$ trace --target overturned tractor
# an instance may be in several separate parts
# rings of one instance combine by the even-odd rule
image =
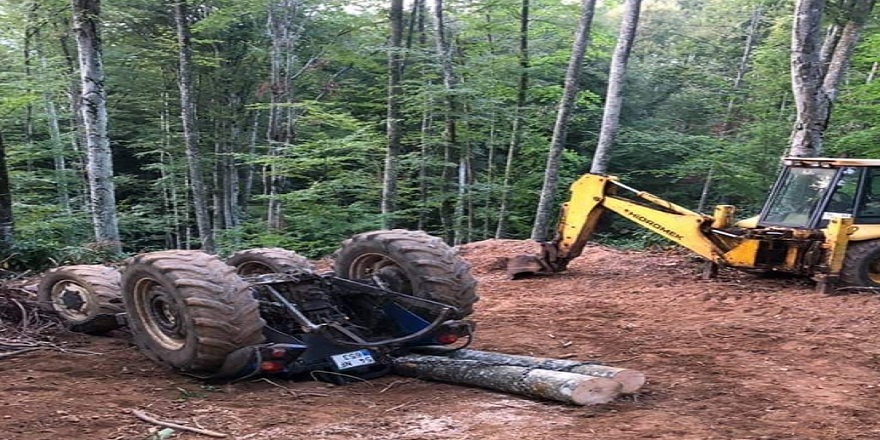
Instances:
[[[258,248],[235,253],[225,261],[200,251],[173,250],[141,254],[127,260],[121,270],[99,265],[64,266],[47,272],[38,287],[38,298],[45,308],[57,312],[71,330],[99,335],[127,325],[136,344],[150,359],[201,379],[232,381],[259,375],[288,378],[302,377],[338,383],[378,377],[390,372],[484,387],[579,404],[607,403],[621,392],[634,392],[645,380],[637,371],[636,386],[623,384],[621,370],[608,367],[584,368],[587,363],[520,357],[464,350],[472,341],[474,324],[466,319],[478,298],[469,265],[441,240],[419,231],[390,230],[362,233],[345,241],[336,254],[334,271],[319,275],[305,258],[281,248]]]

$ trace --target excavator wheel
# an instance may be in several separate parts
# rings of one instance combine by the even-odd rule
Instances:
[[[441,240],[424,232],[396,229],[370,232],[359,234],[345,241],[336,253],[335,270],[338,276],[354,280],[365,280],[374,279],[395,291],[447,304],[458,308],[459,312],[450,317],[459,319],[473,313],[473,305],[478,299],[476,292],[476,281],[470,273],[470,266],[455,251]]]
[[[236,272],[241,276],[251,276],[275,273],[300,273],[305,271],[309,272],[312,271],[312,266],[307,259],[296,253],[282,248],[255,248],[237,252],[228,258],[226,262],[227,264],[236,268]]]
[[[868,240],[870,241],[850,242],[847,249],[840,275],[841,280],[847,285],[876,288],[880,288],[880,240]]]
[[[43,309],[56,312],[70,330],[92,334],[102,334],[120,327],[114,315],[124,311],[120,291],[120,274],[115,268],[99,265],[77,265],[55,268],[46,273],[39,283],[37,297]]]
[[[248,284],[235,273],[235,269],[214,256],[198,251],[175,250],[141,254],[128,260],[122,274],[122,293],[134,341],[149,358],[183,371],[211,373],[217,370],[229,354],[240,348],[261,343],[263,339],[262,330],[265,321],[259,316],[258,303],[253,297]]]

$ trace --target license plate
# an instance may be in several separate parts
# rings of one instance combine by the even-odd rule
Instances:
[[[356,351],[350,352],[331,356],[331,358],[339,370],[343,370],[368,365],[375,364],[376,362],[369,350],[364,349]]]

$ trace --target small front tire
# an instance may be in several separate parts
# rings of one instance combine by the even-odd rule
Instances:
[[[121,327],[112,315],[124,312],[120,291],[120,274],[115,268],[101,265],[75,265],[56,268],[47,272],[40,281],[37,293],[38,300],[44,310],[55,312],[71,330],[92,334],[102,334]]]

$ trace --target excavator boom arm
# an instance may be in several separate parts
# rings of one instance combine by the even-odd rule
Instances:
[[[572,184],[570,201],[563,203],[555,236],[552,241],[541,243],[542,248],[540,257],[530,256],[515,257],[508,262],[508,273],[512,276],[527,273],[550,273],[564,270],[569,262],[580,255],[588,240],[596,229],[599,219],[606,210],[615,212],[641,226],[689,249],[708,260],[719,262],[723,252],[709,237],[714,217],[703,215],[662,199],[649,193],[636,190],[618,182],[613,177],[590,174],[586,174]],[[616,196],[618,187],[634,193],[634,199]]]

